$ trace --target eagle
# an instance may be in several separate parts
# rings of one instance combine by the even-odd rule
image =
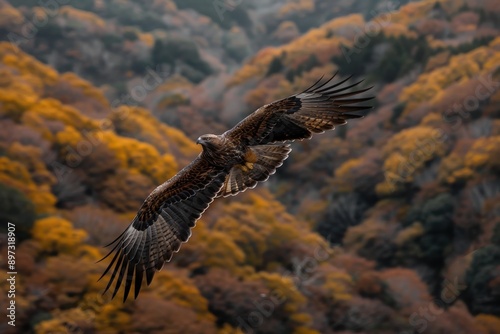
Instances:
[[[264,105],[248,116],[231,129],[220,135],[206,134],[199,137],[196,142],[202,146],[202,152],[187,166],[170,179],[156,188],[144,201],[133,220],[123,233],[106,247],[115,245],[101,261],[114,253],[113,258],[100,278],[101,279],[112,269],[111,276],[103,294],[116,282],[112,296],[113,299],[124,281],[123,303],[125,302],[133,284],[135,299],[139,294],[144,277],[149,287],[156,272],[160,270],[190,237],[192,228],[214,199],[234,195],[256,186],[258,182],[264,182],[281,166],[291,151],[290,143],[296,140],[310,139],[313,133],[320,133],[346,123],[348,119],[359,118],[363,116],[356,113],[373,107],[359,104],[374,98],[372,97],[359,97],[361,93],[368,91],[371,87],[360,89],[359,85],[363,80],[348,85],[349,77],[334,82],[337,73],[327,80],[321,78],[301,93]]]

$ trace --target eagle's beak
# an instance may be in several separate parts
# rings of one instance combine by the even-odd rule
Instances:
[[[201,144],[202,140],[200,137],[199,137],[196,142],[196,144]]]

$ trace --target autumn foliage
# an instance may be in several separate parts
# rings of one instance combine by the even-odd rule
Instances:
[[[354,0],[335,4],[314,0],[294,0],[256,8],[244,2],[233,8],[223,7],[222,20],[211,2],[170,0],[145,2],[119,1],[80,1],[63,6],[30,38],[23,37],[24,24],[46,15],[37,1],[0,1],[0,56],[0,220],[16,223],[17,328],[1,327],[7,333],[298,333],[500,333],[500,67],[500,12],[496,1],[448,0],[423,0],[388,8],[387,2]],[[337,72],[351,84],[364,77],[375,106],[364,117],[307,141],[294,143],[290,157],[268,182],[240,195],[215,201],[195,226],[192,237],[135,300],[124,302],[102,293],[110,274],[98,281],[109,260],[98,262],[107,251],[102,247],[116,238],[129,224],[145,197],[157,186],[172,177],[201,151],[193,140],[205,132],[221,133],[261,105],[305,89],[320,77]],[[6,271],[7,241],[4,228],[0,235],[1,267]],[[0,288],[5,297],[9,288],[5,281]]]

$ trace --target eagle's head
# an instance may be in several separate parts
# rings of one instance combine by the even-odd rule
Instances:
[[[222,136],[211,134],[206,134],[201,136],[197,139],[196,143],[202,145],[203,149],[214,150],[215,150],[223,145],[223,141],[221,137]]]

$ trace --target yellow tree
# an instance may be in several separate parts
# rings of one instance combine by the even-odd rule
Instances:
[[[43,250],[49,253],[62,253],[73,254],[78,251],[78,247],[82,246],[84,241],[87,236],[86,232],[80,229],[74,229],[72,223],[62,218],[54,216],[50,217],[44,218],[36,221],[33,228],[32,232],[34,240],[38,241]]]
[[[426,126],[420,126],[404,130],[396,134],[388,141],[383,149],[383,153],[385,157],[383,168],[385,176],[385,180],[377,185],[376,190],[379,195],[388,195],[397,192],[404,184],[412,182],[415,174],[424,167],[427,162],[444,155],[445,149],[443,132]]]

